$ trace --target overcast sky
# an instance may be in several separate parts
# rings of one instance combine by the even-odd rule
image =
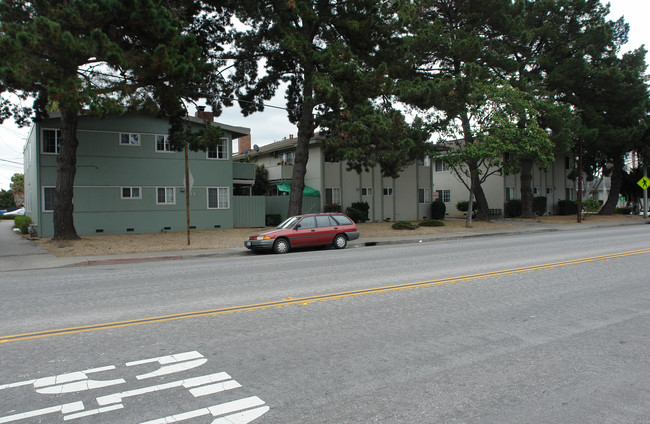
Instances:
[[[260,146],[297,134],[297,128],[286,119],[286,111],[267,107],[263,113],[259,112],[247,117],[243,117],[236,106],[224,111],[217,121],[232,125],[246,127],[251,129],[252,143]],[[6,120],[0,127],[0,189],[9,190],[10,179],[13,174],[23,172],[23,157],[22,152],[29,128],[18,129],[11,120]],[[643,44],[650,49],[650,25],[646,22],[650,14],[650,0],[610,0],[611,10],[610,19],[615,20],[624,15],[626,22],[630,24],[629,42],[625,47],[633,50]],[[281,107],[285,106],[284,94],[280,93],[269,104]],[[649,56],[646,61],[650,61]]]

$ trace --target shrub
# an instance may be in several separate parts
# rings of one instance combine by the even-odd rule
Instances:
[[[419,226],[424,227],[434,227],[445,226],[444,222],[443,222],[439,220],[431,219],[432,220],[427,220],[420,222]]]
[[[325,204],[324,207],[324,212],[341,212],[341,206],[337,204]]]
[[[547,210],[547,197],[542,196],[538,196],[533,198],[533,210],[535,214],[540,216],[545,214]]]
[[[595,199],[587,199],[582,202],[583,209],[587,212],[591,212],[594,213],[599,211],[602,205],[603,204],[599,201]]]
[[[346,213],[353,221],[357,223],[361,222],[365,222],[368,220],[369,212],[369,204],[366,202],[354,202],[351,206],[346,209]]]
[[[565,200],[559,200],[558,203],[558,215],[568,215],[577,214],[577,204],[575,201]]]
[[[627,215],[632,214],[632,208],[626,207],[624,208],[616,208],[615,211],[616,214],[625,214]]]
[[[265,225],[267,226],[276,227],[282,222],[281,215],[278,213],[267,213],[265,216]]]
[[[446,206],[445,204],[442,200],[438,199],[431,203],[431,215],[432,219],[436,219],[440,220],[445,218],[446,212]]]
[[[397,221],[391,225],[391,229],[392,228],[396,230],[405,230],[403,229],[411,230],[415,230],[418,226],[410,222],[404,221]]]
[[[514,199],[506,202],[505,207],[505,217],[512,218],[521,216],[522,212],[522,201],[519,199]]]
[[[28,234],[29,228],[32,222],[31,218],[27,216],[16,216],[14,219],[14,228],[16,228],[20,229],[21,234],[25,235]]]
[[[468,211],[469,201],[459,201],[456,205],[457,210],[461,212],[466,212]],[[475,202],[473,202],[473,206],[472,210],[475,211],[476,211],[477,207],[477,203]]]

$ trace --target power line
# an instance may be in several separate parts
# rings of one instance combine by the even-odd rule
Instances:
[[[0,161],[5,162],[22,166],[24,164],[22,163],[16,162],[4,159],[0,159]]]

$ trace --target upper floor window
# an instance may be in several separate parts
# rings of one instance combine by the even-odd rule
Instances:
[[[391,187],[385,187],[387,188],[383,188],[383,195],[386,196],[393,196],[393,188]]]
[[[448,164],[442,160],[438,159],[435,162],[435,172],[443,172],[448,170],[449,168]]]
[[[140,135],[135,133],[120,133],[119,138],[119,144],[122,145],[139,146],[140,144]]]
[[[214,159],[227,160],[229,152],[228,149],[229,140],[226,138],[221,138],[218,143],[215,147],[209,147],[206,152],[207,158],[210,159]]]
[[[60,146],[61,130],[47,129],[43,129],[42,134],[42,153],[58,154]]]
[[[419,159],[417,162],[419,166],[424,166],[428,167],[431,166],[431,159],[427,156],[425,156],[424,159]]]
[[[157,135],[155,136],[156,144],[156,151],[159,152],[172,152],[171,147],[168,135]]]
[[[122,187],[121,190],[121,199],[141,199],[141,191],[140,187]]]
[[[373,196],[372,187],[363,187],[362,186],[361,191],[362,196]]]

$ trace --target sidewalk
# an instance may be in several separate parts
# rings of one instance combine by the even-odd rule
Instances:
[[[87,266],[92,265],[167,260],[178,260],[198,258],[210,258],[234,256],[255,255],[244,247],[238,248],[187,250],[99,256],[69,257],[58,258],[49,254],[34,242],[12,231],[13,221],[0,221],[0,272],[55,268],[71,266]],[[515,235],[545,232],[583,230],[598,228],[648,224],[644,221],[616,223],[590,223],[586,221],[580,224],[546,224],[535,222],[507,221],[516,226],[512,228],[480,231],[426,235],[408,235],[408,233],[401,233],[393,237],[373,238],[362,238],[348,243],[348,248],[354,248],[411,243],[420,243],[502,235]]]

